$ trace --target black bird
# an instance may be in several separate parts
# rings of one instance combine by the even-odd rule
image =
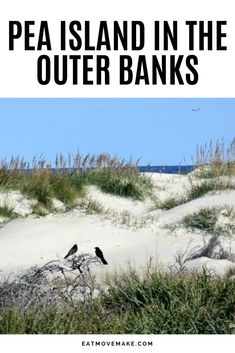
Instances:
[[[72,255],[76,253],[78,249],[78,248],[76,243],[69,251],[65,257],[63,258],[65,259]]]
[[[108,264],[103,255],[103,253],[99,247],[95,247],[95,253],[98,258],[100,258],[103,264],[108,265]]]
[[[197,112],[201,110],[201,108],[196,108],[192,109],[193,112]]]

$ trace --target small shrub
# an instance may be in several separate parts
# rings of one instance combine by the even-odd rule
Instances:
[[[54,197],[58,199],[67,205],[73,204],[77,196],[77,191],[73,185],[72,184],[68,177],[56,175],[51,177],[50,183],[51,187],[51,193]]]
[[[173,333],[177,334],[188,333],[217,333],[228,332],[228,328],[225,317],[233,318],[234,312],[234,297],[232,293],[235,285],[220,279],[210,279],[204,274],[194,274],[190,275],[185,273],[173,275],[157,273],[156,272],[148,275],[142,280],[134,273],[123,276],[120,280],[116,280],[110,287],[108,294],[103,296],[102,301],[103,306],[108,310],[117,314],[124,318],[124,325],[123,332],[140,334],[143,333]],[[223,309],[221,305],[221,298],[224,298],[223,304],[225,304]]]
[[[129,197],[138,200],[142,199],[152,191],[152,185],[150,179],[145,178],[137,173],[131,173],[129,174],[124,171],[120,172],[112,171],[103,171],[94,173],[88,176],[87,180],[89,184],[92,184],[97,186],[104,192],[124,197]]]
[[[218,212],[217,208],[203,208],[198,211],[190,215],[185,216],[182,221],[183,225],[187,228],[194,228],[202,230],[209,232],[213,232],[215,228],[216,223],[218,219]]]
[[[188,191],[187,200],[190,201],[194,199],[196,199],[203,196],[209,192],[214,190],[214,183],[207,182],[203,182],[205,183],[194,185],[192,185],[190,190]]]
[[[34,296],[30,295],[30,306],[12,304],[0,307],[0,334],[59,334],[187,334],[226,334],[231,332],[228,323],[233,322],[235,302],[234,294],[235,288],[235,282],[228,279],[212,278],[204,274],[194,274],[182,273],[173,275],[150,270],[141,277],[133,271],[118,277],[110,277],[105,292],[100,292],[96,298],[87,300],[83,302],[75,299],[63,302],[63,295],[58,297],[60,305],[51,304],[52,297],[48,296],[46,291],[46,297],[49,301],[45,301],[41,296],[37,296],[38,288],[33,289]],[[22,300],[27,303],[27,296],[23,295],[25,290],[30,294],[28,286],[21,286],[19,296],[19,286],[14,293],[9,286],[8,292],[17,294],[17,302]],[[50,292],[55,296],[52,285]],[[0,286],[0,292],[7,289]]]
[[[42,204],[47,208],[52,208],[52,203],[51,199],[52,195],[52,191],[50,187],[50,172],[49,170],[43,171],[35,170],[28,176],[27,181],[23,186],[22,189],[23,193],[24,193],[30,197],[35,199]]]
[[[49,210],[41,203],[37,203],[33,208],[33,214],[40,217],[43,217],[49,214]],[[50,211],[52,211],[51,209]]]
[[[102,206],[98,201],[90,199],[83,199],[83,200],[79,202],[79,206],[88,214],[101,214],[105,212],[103,207]]]
[[[191,187],[186,196],[187,201],[190,201],[196,199],[205,195],[209,192],[211,191],[224,190],[231,189],[235,189],[235,185],[232,183],[228,182],[224,182],[220,180],[209,180],[211,181],[206,181],[202,183],[194,185],[191,185]]]
[[[9,205],[2,205],[4,206],[0,206],[0,216],[8,219],[12,219],[16,217],[16,213],[15,215],[14,210],[13,208],[8,206]]]
[[[179,199],[175,198],[171,197],[172,198],[169,198],[159,203],[159,208],[161,209],[168,210],[180,205],[185,202],[183,199],[177,198]]]
[[[90,185],[97,185],[102,191],[121,196],[136,199],[143,199],[147,196],[151,196],[152,186],[150,179],[142,176],[138,173],[137,165],[131,161],[120,160],[107,154],[103,154],[96,156],[87,154],[83,159],[79,153],[73,157],[69,155],[68,160],[61,154],[55,158],[55,169],[42,158],[34,158],[31,165],[18,157],[14,158],[8,163],[5,161],[0,162],[0,186],[4,189],[10,189],[19,190],[27,196],[35,199],[48,210],[52,210],[52,197],[56,198],[62,201],[69,208],[73,206],[78,197],[85,197],[85,186]]]
[[[194,229],[202,230],[214,235],[218,236],[222,236],[233,237],[235,233],[235,215],[233,209],[229,207],[225,206],[223,207],[213,207],[203,208],[198,211],[184,217],[181,223],[184,227]]]
[[[197,173],[195,175],[200,178],[216,178],[222,176],[229,176],[235,175],[235,138],[229,143],[228,142],[227,149],[223,140],[219,141],[219,140],[214,144],[210,141],[209,145],[201,146],[197,146],[197,158],[195,163],[194,163],[197,169]]]

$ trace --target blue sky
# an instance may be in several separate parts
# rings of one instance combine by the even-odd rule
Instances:
[[[140,164],[163,165],[174,165],[191,163],[191,157],[195,155],[197,143],[203,145],[211,140],[215,141],[222,138],[228,143],[235,135],[235,99],[0,99],[0,159],[9,158],[13,155],[23,156],[27,161],[31,161],[33,156],[42,154],[49,161],[53,161],[56,153],[61,152],[65,154],[69,152],[76,153],[78,148],[83,155],[89,152],[97,154],[103,152],[115,154],[123,158],[141,158]],[[192,112],[196,108],[200,108],[199,112]]]

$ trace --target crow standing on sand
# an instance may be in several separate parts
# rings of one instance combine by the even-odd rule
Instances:
[[[78,248],[76,243],[69,251],[65,257],[63,258],[65,259],[72,255],[76,253],[78,249]]]
[[[100,258],[103,264],[108,265],[108,264],[103,255],[103,253],[99,247],[95,247],[95,253],[98,258]]]

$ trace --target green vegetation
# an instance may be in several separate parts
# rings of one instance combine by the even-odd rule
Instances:
[[[0,309],[0,334],[7,334],[88,334],[221,334],[230,333],[229,324],[234,322],[235,296],[234,298],[235,282],[228,279],[211,278],[205,274],[187,274],[183,273],[173,275],[156,272],[152,273],[148,272],[142,280],[134,271],[119,278],[112,278],[105,293],[101,293],[98,297],[85,303],[79,302],[66,303],[61,307],[46,304],[42,305],[35,304],[33,308],[28,309],[17,306],[9,306]]]
[[[190,188],[186,191],[186,195],[183,197],[172,197],[165,199],[167,200],[161,201],[157,200],[155,203],[156,208],[162,209],[164,210],[168,210],[180,205],[201,197],[205,195],[209,192],[212,192],[224,190],[234,190],[235,188],[235,184],[229,181],[216,180],[212,179],[211,180],[203,181],[204,182],[194,184],[191,179],[191,184]]]
[[[214,235],[224,235],[231,236],[235,234],[235,214],[233,208],[225,207],[209,207],[207,208],[203,208],[198,211],[184,217],[182,221],[183,226],[187,228],[202,230]],[[223,218],[223,223],[220,225],[219,218],[221,215]]]
[[[92,184],[97,186],[104,192],[124,197],[129,197],[136,200],[142,200],[145,196],[150,195],[152,189],[152,185],[150,179],[146,178],[141,175],[136,171],[134,172],[132,171],[128,173],[123,173],[123,169],[116,172],[112,170],[103,170],[105,171],[100,171],[91,174],[87,176],[87,180],[89,184]]]
[[[53,210],[52,197],[62,201],[69,209],[77,204],[79,199],[85,195],[85,187],[89,185],[97,185],[102,191],[121,196],[140,200],[151,194],[152,186],[150,179],[146,178],[138,173],[137,164],[132,163],[131,161],[127,162],[105,154],[97,156],[92,155],[88,155],[83,158],[78,154],[74,157],[68,156],[68,163],[62,155],[57,156],[55,160],[55,169],[43,159],[36,160],[35,157],[31,166],[18,158],[12,159],[10,163],[1,162],[0,167],[0,188],[4,190],[19,190],[26,196],[37,200],[38,204],[35,208],[35,213],[41,215]]]
[[[199,210],[199,211],[187,216],[183,218],[183,223],[186,228],[194,228],[206,231],[212,233],[214,232],[215,228],[218,218],[218,209],[216,208],[203,208]]]
[[[215,178],[223,176],[227,176],[229,177],[235,175],[235,137],[226,147],[224,141],[218,141],[213,145],[212,140],[209,145],[205,144],[205,146],[197,146],[197,158],[195,163],[196,167],[196,171],[197,171],[195,175],[199,178]]]
[[[223,334],[230,333],[229,324],[234,323],[235,311],[235,282],[228,277],[234,274],[234,269],[230,271],[225,279],[210,276],[206,271],[201,274],[183,271],[176,273],[163,273],[150,269],[140,276],[132,270],[121,276],[109,277],[104,290],[93,296],[95,284],[88,268],[87,274],[92,283],[84,281],[80,282],[83,292],[76,292],[78,287],[73,287],[72,277],[66,282],[57,283],[58,297],[54,296],[55,290],[54,283],[44,288],[45,298],[34,282],[16,283],[15,287],[10,283],[0,283],[0,334],[171,334]],[[150,179],[139,174],[136,163],[121,161],[109,155],[88,155],[83,158],[78,154],[74,157],[68,156],[68,163],[62,155],[57,156],[53,167],[42,159],[33,162],[30,166],[18,158],[12,159],[10,163],[2,162],[0,166],[0,188],[4,190],[19,190],[25,195],[38,201],[34,208],[34,213],[41,216],[53,211],[53,198],[60,200],[66,205],[67,209],[77,205],[88,214],[101,213],[117,224],[138,229],[153,223],[155,219],[147,216],[135,218],[128,212],[117,214],[109,212],[96,201],[85,197],[87,185],[95,185],[105,192],[142,201],[148,195],[154,202],[154,197],[157,207],[167,210],[204,195],[210,191],[235,188],[230,177],[234,174],[234,139],[225,158],[224,144],[217,144],[215,151],[210,144],[208,154],[203,149],[198,150],[197,172],[191,176],[192,181],[190,189],[181,197],[171,197],[160,203],[152,193],[153,188]],[[204,256],[212,257],[219,244],[219,235],[230,236],[235,233],[235,211],[228,207],[211,207],[202,209],[184,218],[180,224],[187,228],[201,230],[213,235],[203,248],[191,255],[191,259]],[[5,206],[0,208],[0,215],[9,218],[15,217],[13,210]],[[72,287],[72,292],[78,294],[75,298],[67,296],[65,301],[66,285]],[[219,258],[230,259],[228,254],[219,249]],[[76,278],[84,276],[84,271],[80,271]],[[195,181],[194,177],[207,179]],[[178,263],[183,262],[178,255]],[[74,271],[74,259],[71,264]],[[7,293],[4,298],[2,293]]]
[[[173,208],[186,202],[187,202],[186,200],[182,198],[177,198],[171,197],[161,202],[157,203],[158,204],[158,208],[165,210],[168,210]]]
[[[197,147],[197,159],[193,163],[195,166],[195,171],[189,176],[190,186],[189,190],[185,190],[185,196],[179,197],[171,197],[161,202],[159,201],[156,202],[156,207],[161,209],[168,210],[172,208],[203,196],[210,192],[222,190],[235,190],[235,184],[231,177],[235,177],[235,137],[228,145],[227,150],[225,147],[224,141],[217,141],[214,146],[211,141],[208,147],[207,144],[203,147]],[[201,179],[206,179],[195,182],[194,177]]]
[[[42,217],[47,215],[51,212],[49,211],[53,211],[52,207],[51,209],[46,208],[42,203],[38,202],[33,208],[33,214],[37,216]]]
[[[4,190],[19,190],[26,196],[37,200],[39,204],[34,207],[35,214],[43,215],[53,211],[53,204],[52,199],[55,198],[63,202],[68,210],[78,204],[85,195],[86,190],[86,186],[95,185],[104,192],[124,197],[128,197],[137,200],[142,200],[148,196],[154,201],[155,197],[155,207],[162,209],[167,210],[202,196],[211,191],[230,189],[235,189],[235,184],[231,177],[235,175],[235,139],[233,139],[226,150],[224,142],[217,141],[215,146],[211,143],[207,146],[197,148],[197,159],[195,163],[196,169],[190,177],[191,187],[185,191],[185,195],[181,197],[171,197],[160,203],[153,194],[153,186],[150,178],[145,177],[139,173],[137,164],[131,161],[119,160],[116,156],[112,156],[108,154],[102,154],[97,156],[88,154],[83,158],[79,153],[74,156],[68,155],[67,159],[61,154],[56,157],[53,166],[42,158],[38,160],[34,158],[31,164],[25,162],[24,159],[16,158],[12,158],[10,162],[2,161],[0,164],[0,188]],[[206,178],[206,180],[202,180],[195,182],[195,178]]]
[[[16,217],[16,213],[15,215],[13,208],[10,207],[6,205],[2,205],[4,206],[0,206],[0,216],[8,219],[12,219]]]
[[[144,215],[141,217],[137,217],[133,216],[130,212],[126,211],[120,212],[116,212],[108,211],[106,214],[106,218],[110,220],[111,220],[114,225],[122,228],[126,228],[134,230],[142,229],[149,226],[154,224],[157,222],[156,218],[150,215]]]
[[[90,199],[84,199],[79,203],[79,207],[80,205],[81,209],[83,209],[85,213],[90,214],[100,214],[105,213],[105,211],[101,204],[98,201]]]
[[[216,180],[212,179],[208,181],[207,181],[194,185],[192,183],[191,187],[188,192],[187,195],[185,202],[191,201],[192,200],[203,196],[209,192],[212,191],[235,189],[235,184],[228,181]]]

